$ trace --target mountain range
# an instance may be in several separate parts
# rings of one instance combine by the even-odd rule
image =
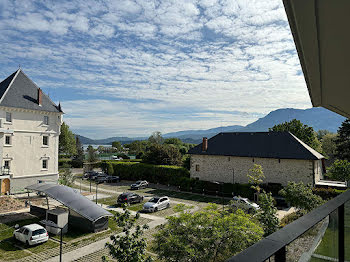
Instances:
[[[221,132],[261,132],[266,131],[275,125],[294,119],[298,119],[304,124],[313,127],[315,131],[324,129],[329,131],[335,133],[345,118],[333,112],[323,108],[298,109],[288,108],[283,109],[279,109],[271,112],[265,116],[252,123],[245,126],[237,125],[218,127],[205,130],[187,130],[174,132],[163,134],[163,137],[167,138],[172,137],[176,137],[187,143],[200,143],[203,136],[209,138]],[[83,136],[77,135],[81,141],[82,144],[110,144],[114,141],[119,141],[123,144],[129,143],[135,140],[143,140],[148,138],[147,136],[134,138],[124,137],[112,137],[104,139],[94,140]]]

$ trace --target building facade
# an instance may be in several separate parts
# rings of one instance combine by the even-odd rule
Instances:
[[[60,107],[55,105],[48,96],[47,96],[19,69],[0,84],[0,153],[1,173],[0,178],[2,194],[22,192],[26,186],[37,183],[40,180],[58,181],[58,149],[60,129],[63,113]]]
[[[256,164],[261,165],[265,176],[264,183],[273,183],[280,184],[284,186],[290,181],[314,184],[323,178],[323,156],[312,149],[288,132],[259,132],[255,133],[221,133],[207,141],[205,137],[202,143],[188,152],[191,154],[191,177],[206,181],[215,181],[227,183],[240,183],[244,184],[248,183],[247,175],[250,169]]]

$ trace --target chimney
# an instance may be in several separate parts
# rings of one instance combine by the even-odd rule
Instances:
[[[207,137],[203,137],[202,150],[204,152],[206,152],[208,148],[208,141]]]
[[[39,87],[38,89],[38,96],[37,101],[39,106],[43,105],[42,104],[42,91]]]

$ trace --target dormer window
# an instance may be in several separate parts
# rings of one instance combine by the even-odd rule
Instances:
[[[49,125],[49,117],[48,116],[44,116],[44,122],[43,120],[44,124],[45,125]]]
[[[6,112],[6,122],[12,123],[12,114],[10,112]]]

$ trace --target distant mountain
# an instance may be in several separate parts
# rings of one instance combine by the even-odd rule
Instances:
[[[294,119],[300,120],[304,124],[313,127],[315,131],[325,129],[331,132],[335,133],[345,118],[333,112],[323,108],[298,109],[288,108],[280,109],[270,112],[269,114],[246,126],[235,125],[222,127],[218,127],[204,130],[187,130],[174,132],[163,134],[163,138],[176,137],[187,143],[193,143],[197,144],[201,142],[203,137],[207,137],[209,138],[221,132],[263,132],[276,125]],[[126,144],[136,140],[143,140],[148,138],[146,137],[131,138],[127,137],[114,137],[98,140],[94,140],[78,135],[82,144],[110,144],[114,141],[119,141],[123,144]]]
[[[271,112],[267,115],[250,124],[249,124],[240,130],[242,132],[251,132],[266,131],[275,125],[295,119],[300,120],[302,123],[312,127],[316,131],[323,129],[325,129],[331,132],[335,133],[338,129],[341,124],[345,119],[345,118],[333,112],[323,108],[298,109],[287,108],[285,109],[279,109]]]

